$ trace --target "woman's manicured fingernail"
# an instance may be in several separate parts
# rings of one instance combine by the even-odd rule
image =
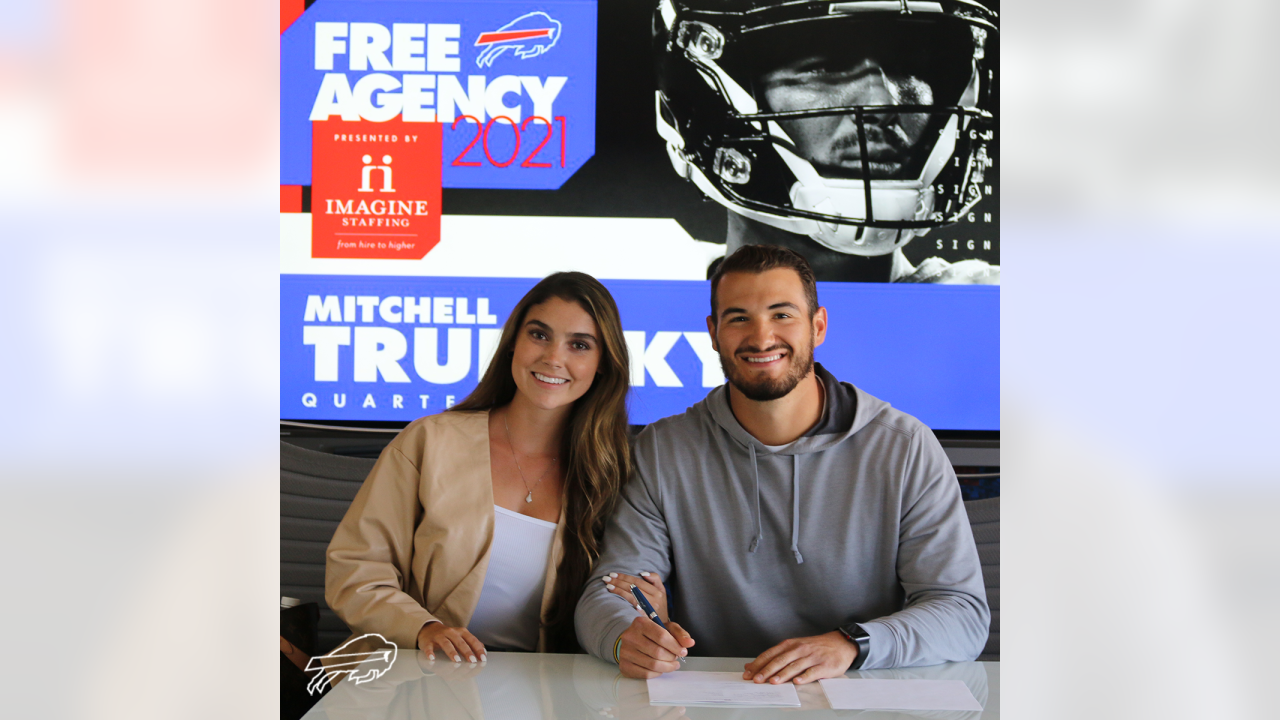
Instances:
[[[460,656],[455,656],[454,659],[455,663],[461,663],[461,661],[462,661]]]
[[[642,572],[639,574],[643,577],[647,577],[651,574],[647,572]]]
[[[469,656],[469,661],[473,664],[477,662],[477,658],[474,656]]]
[[[611,584],[606,585],[606,586],[608,590],[614,590],[615,588],[615,586]]]
[[[611,577],[607,575],[602,578],[602,580],[605,582],[609,582],[611,579]]]
[[[481,661],[483,662],[487,661],[487,654],[482,653],[480,657]]]
[[[618,574],[616,572],[614,573],[610,573],[610,577],[612,578],[616,578]]]
[[[430,654],[428,658],[430,660],[428,661],[433,661],[436,659],[434,654]]]

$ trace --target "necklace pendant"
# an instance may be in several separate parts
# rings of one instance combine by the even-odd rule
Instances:
[[[533,499],[532,492],[530,491],[526,497],[525,500],[526,503],[532,503]]]

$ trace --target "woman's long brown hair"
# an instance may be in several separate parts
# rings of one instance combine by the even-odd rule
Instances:
[[[560,272],[542,279],[518,302],[506,321],[494,358],[476,388],[450,411],[492,410],[509,404],[517,391],[511,365],[514,348],[529,309],[554,297],[578,304],[592,317],[600,334],[601,356],[597,374],[587,392],[574,403],[565,433],[562,456],[566,458],[564,484],[565,530],[562,559],[559,564],[552,601],[542,621],[547,630],[548,652],[579,652],[573,620],[574,609],[598,554],[604,524],[614,510],[620,489],[631,471],[626,403],[630,377],[628,354],[616,305],[608,290],[592,276],[577,272]]]

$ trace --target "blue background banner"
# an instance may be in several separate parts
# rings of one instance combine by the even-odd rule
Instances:
[[[405,421],[444,410],[474,388],[508,313],[536,279],[284,275],[281,279],[281,418],[303,420]],[[831,317],[828,338],[816,356],[833,374],[915,416],[936,430],[999,430],[999,288],[859,283],[819,283],[819,297]],[[618,303],[633,360],[631,422],[641,424],[683,411],[724,380],[711,351],[704,318],[709,311],[709,283],[702,281],[614,281],[604,281]]]
[[[355,89],[361,78],[380,72],[399,82],[410,74],[429,75],[437,116],[449,113],[443,125],[442,181],[445,188],[556,190],[594,154],[596,117],[596,2],[578,0],[532,3],[504,0],[366,2],[319,0],[282,34],[280,93],[281,185],[312,185],[311,115],[327,73],[346,75],[345,85]],[[351,68],[354,30],[331,40],[343,49],[332,53],[332,69],[316,69],[316,23],[375,23],[390,31],[397,22],[461,26],[450,58],[456,58],[457,71],[377,70],[367,61],[364,70]],[[462,119],[453,127],[455,105],[444,101],[442,87],[448,81],[485,108],[469,111],[481,119],[481,125]],[[483,34],[545,28],[553,30],[552,37],[475,45]],[[530,119],[535,113],[535,95],[550,99],[550,125]],[[499,106],[514,109],[520,132],[504,121],[491,121]],[[419,60],[433,58],[428,39],[417,38],[413,56]],[[379,132],[379,122],[368,121],[370,134]],[[383,92],[374,92],[370,101],[376,107]],[[389,63],[396,54],[394,47],[383,54]],[[402,87],[385,94],[403,94]]]

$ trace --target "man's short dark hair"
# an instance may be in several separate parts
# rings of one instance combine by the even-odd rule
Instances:
[[[791,249],[773,245],[744,245],[719,263],[710,279],[711,283],[711,313],[714,322],[718,323],[716,294],[720,281],[725,274],[734,272],[756,274],[760,274],[773,269],[786,268],[796,272],[804,289],[810,320],[814,316],[818,307],[818,302],[815,277],[812,268],[804,257]]]

